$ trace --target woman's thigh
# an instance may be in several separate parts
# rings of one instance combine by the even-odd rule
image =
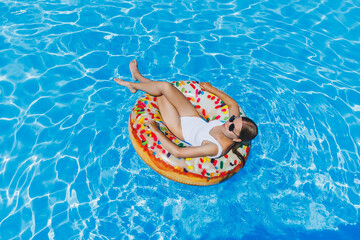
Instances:
[[[157,97],[159,98],[157,99],[160,113],[163,120],[168,129],[178,138],[182,140],[184,140],[182,132],[181,123],[181,117],[175,107],[169,102],[165,96]]]
[[[167,101],[174,107],[180,117],[200,117],[200,116],[193,105],[191,103],[178,89],[171,84],[166,82],[164,82],[163,89],[163,96],[166,97]]]
[[[188,99],[176,88],[171,84],[167,82],[156,82],[158,83],[153,82],[151,86],[148,87],[158,86],[161,92],[161,96],[158,97],[158,104],[160,113],[164,122],[168,128],[174,135],[180,139],[185,140],[182,133],[181,122],[181,117],[200,117],[200,116],[194,107]]]

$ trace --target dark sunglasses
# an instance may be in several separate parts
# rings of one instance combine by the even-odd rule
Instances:
[[[229,122],[230,122],[233,124],[229,125],[229,131],[231,131],[238,137],[236,138],[240,138],[241,137],[237,135],[234,131],[235,127],[234,123],[232,123],[235,119],[236,118],[235,115],[232,115],[229,120]]]

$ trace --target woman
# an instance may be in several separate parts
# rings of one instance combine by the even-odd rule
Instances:
[[[229,107],[230,119],[224,123],[218,120],[207,122],[203,120],[189,100],[176,88],[171,84],[167,82],[149,80],[141,75],[138,69],[136,60],[133,60],[129,65],[133,80],[138,80],[140,83],[132,82],[128,82],[117,78],[115,81],[120,85],[125,86],[133,93],[140,90],[157,97],[158,106],[163,120],[169,130],[179,139],[184,140],[192,145],[192,147],[181,148],[174,143],[160,131],[155,121],[151,121],[147,123],[150,129],[158,138],[165,149],[176,157],[183,158],[191,158],[209,156],[207,157],[216,158],[226,154],[234,144],[243,141],[247,142],[255,138],[258,132],[257,126],[251,119],[244,117],[240,117],[239,107],[235,100],[223,92],[214,87],[209,83],[200,83],[201,88],[215,95],[223,101]]]

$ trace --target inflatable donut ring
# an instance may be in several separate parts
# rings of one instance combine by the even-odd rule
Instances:
[[[157,105],[157,98],[147,94],[138,99],[130,115],[128,128],[131,141],[136,151],[146,164],[160,174],[170,179],[184,184],[205,186],[219,183],[231,177],[243,167],[248,157],[250,149],[250,145],[246,143],[233,150],[230,150],[228,154],[218,158],[210,158],[206,157],[196,158],[177,158],[170,154],[161,144],[156,135],[149,130],[149,128],[144,125],[147,120],[151,119],[157,122],[160,129],[168,138],[180,147],[186,147],[190,145],[174,136],[167,128],[163,121]],[[201,89],[199,83],[194,81],[176,81],[171,83],[184,94],[191,102],[202,117],[207,121],[217,119],[223,121],[229,120],[229,115],[228,106],[224,102],[214,95]],[[244,112],[240,109],[241,116],[245,116]]]

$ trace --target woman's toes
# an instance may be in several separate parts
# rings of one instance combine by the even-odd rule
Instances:
[[[118,78],[113,79],[115,80],[115,83],[116,81],[119,85],[123,85],[123,83],[124,81]]]
[[[119,85],[127,87],[132,93],[136,93],[137,91],[135,88],[131,87],[131,83],[124,81],[118,78],[114,79]]]

